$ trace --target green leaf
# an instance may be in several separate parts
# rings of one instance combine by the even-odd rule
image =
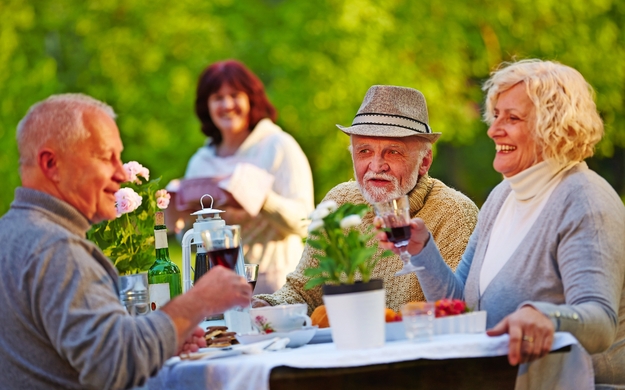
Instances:
[[[317,235],[307,241],[308,245],[324,253],[313,255],[318,262],[316,267],[305,270],[305,275],[315,280],[306,284],[314,286],[320,283],[330,283],[334,284],[347,283],[354,283],[359,272],[364,279],[368,279],[378,260],[374,260],[373,257],[377,251],[377,242],[369,247],[367,245],[374,235],[369,226],[364,234],[355,228],[342,229],[339,222],[348,215],[358,215],[362,218],[370,209],[368,205],[345,203],[329,214],[323,220],[324,224]]]
[[[102,249],[103,253],[112,260],[120,274],[134,273],[146,271],[153,265],[155,255],[153,231],[154,227],[154,214],[158,211],[154,194],[159,188],[160,177],[149,181],[142,179],[142,184],[128,183],[123,183],[121,187],[128,187],[134,189],[142,198],[142,203],[135,211],[121,216],[113,220],[94,225],[87,234],[87,238],[91,240]]]
[[[304,275],[308,277],[315,277],[323,274],[327,272],[320,268],[309,268],[304,270]]]
[[[325,284],[329,281],[328,280],[327,278],[314,278],[316,279],[311,279],[304,285],[304,289],[307,290],[311,289],[318,286]]]
[[[320,250],[325,250],[326,244],[324,241],[317,239],[309,239],[311,238],[307,239],[306,244],[307,244],[313,248]]]

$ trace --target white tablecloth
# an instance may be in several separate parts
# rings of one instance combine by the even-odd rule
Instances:
[[[416,343],[404,340],[388,342],[381,348],[358,350],[337,350],[333,343],[306,345],[302,347],[275,352],[266,352],[255,355],[241,355],[201,361],[183,361],[163,367],[159,374],[148,382],[148,389],[217,389],[232,390],[236,389],[263,390],[268,389],[271,369],[278,366],[286,366],[298,368],[324,368],[360,366],[408,361],[419,359],[444,359],[501,356],[508,354],[508,336],[490,337],[482,333],[435,336],[433,341],[424,343]],[[517,380],[517,389],[554,388],[563,388],[590,389],[594,388],[594,376],[590,357],[571,334],[557,332],[553,344],[552,351],[567,346],[573,346],[571,352],[554,354],[527,365],[521,366]],[[547,358],[552,360],[546,365]]]

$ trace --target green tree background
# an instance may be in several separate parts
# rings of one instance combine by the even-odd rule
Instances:
[[[618,0],[532,0],[441,2],[421,0],[329,0],[307,1],[259,0],[167,1],[117,0],[0,0],[0,172],[5,190],[0,192],[0,215],[7,211],[18,183],[15,127],[30,105],[54,93],[83,92],[109,103],[116,109],[125,150],[122,159],[139,161],[166,182],[183,174],[188,160],[204,140],[193,112],[196,77],[210,62],[230,58],[242,60],[262,79],[279,113],[278,123],[299,141],[313,168],[316,202],[334,185],[353,176],[347,138],[334,124],[350,124],[368,87],[375,84],[392,84],[418,88],[427,98],[432,129],[444,132],[435,149],[436,156],[431,174],[470,196],[479,206],[501,178],[491,167],[495,150],[480,119],[483,96],[481,84],[501,61],[526,58],[554,59],[578,69],[596,89],[598,106],[606,125],[606,135],[589,164],[612,184],[621,195],[625,194],[625,104],[625,2]]]

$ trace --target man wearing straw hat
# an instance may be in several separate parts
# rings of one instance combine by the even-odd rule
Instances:
[[[390,200],[406,194],[409,196],[411,218],[418,217],[422,218],[430,230],[446,262],[454,269],[458,264],[477,221],[477,206],[464,195],[427,174],[432,162],[432,145],[442,134],[432,132],[429,123],[426,101],[422,93],[412,88],[376,85],[368,90],[351,127],[336,126],[350,137],[350,147],[356,180],[339,184],[328,193],[324,200],[334,200],[339,206],[344,203],[369,204]],[[253,299],[253,306],[306,303],[310,312],[323,303],[321,288],[303,289],[308,280],[303,271],[312,266],[313,249],[306,245],[301,259],[295,271],[288,276],[286,284],[274,294],[256,295]],[[402,262],[397,255],[378,261],[371,277],[383,280],[386,291],[386,306],[396,311],[406,302],[426,300],[414,273],[400,276],[394,274],[402,268]],[[358,229],[364,232],[373,222],[374,215],[371,211],[364,218]],[[380,256],[383,251],[379,249],[375,256]]]
[[[1,388],[16,389],[87,388],[99,389],[129,388],[141,385],[160,368],[169,357],[182,350],[191,351],[205,345],[203,330],[197,326],[203,318],[234,307],[250,304],[251,289],[244,278],[223,267],[214,268],[197,282],[192,290],[173,299],[159,310],[142,317],[131,317],[119,301],[118,275],[113,265],[96,246],[84,237],[91,224],[116,217],[115,193],[128,178],[121,162],[122,143],[112,107],[80,93],[53,96],[32,106],[18,126],[17,139],[22,186],[17,188],[10,210],[0,219],[0,272],[2,279],[0,286],[0,366]]]

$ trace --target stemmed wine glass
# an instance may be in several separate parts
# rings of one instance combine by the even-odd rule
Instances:
[[[398,276],[414,272],[424,268],[415,266],[410,263],[411,256],[407,249],[408,243],[411,235],[410,224],[409,203],[408,196],[405,195],[398,198],[387,201],[374,204],[376,215],[383,219],[388,240],[392,242],[396,248],[399,248],[400,254],[400,258],[403,263],[403,268],[394,275]]]
[[[238,258],[240,242],[240,225],[234,225],[232,226],[222,226],[214,228],[210,228],[201,232],[201,235],[205,250],[199,251],[196,255],[194,271],[194,284],[213,267],[217,265],[221,265],[234,270]]]
[[[241,229],[240,225],[227,225],[216,228],[204,230],[200,234],[208,256],[211,268],[220,265],[236,271],[241,244]],[[241,333],[246,333],[251,331],[251,324],[249,314],[245,311],[249,308],[243,307],[234,307],[224,312],[224,318],[226,325],[230,331]]]
[[[202,230],[201,237],[209,259],[210,264],[210,268],[220,265],[230,269],[235,270],[239,254],[241,242],[241,230],[240,225],[225,225],[217,228]]]
[[[252,292],[254,289],[257,281],[259,264],[245,264],[245,276],[247,281],[250,285],[252,288]]]

